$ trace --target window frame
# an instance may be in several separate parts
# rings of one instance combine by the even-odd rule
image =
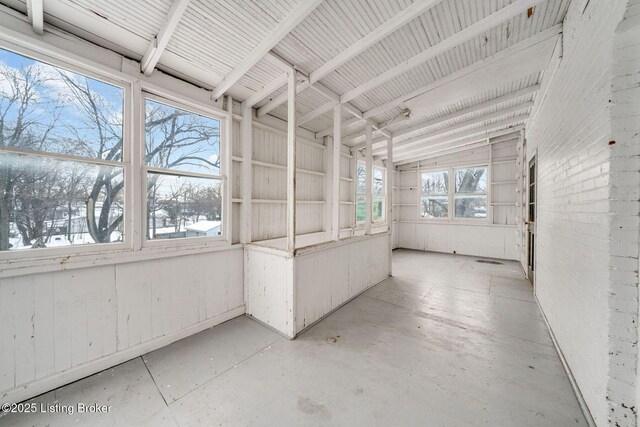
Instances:
[[[435,167],[419,168],[417,172],[419,177],[419,184],[417,193],[418,209],[417,213],[419,222],[427,222],[440,223],[444,222],[454,224],[465,224],[491,223],[490,216],[491,212],[490,205],[491,196],[490,165],[487,163],[473,164],[466,164],[444,167]],[[456,198],[455,185],[455,172],[459,170],[468,169],[473,169],[475,168],[485,168],[487,172],[487,191],[484,193],[477,193],[478,196],[485,196],[487,199],[487,215],[483,218],[463,218],[455,216],[455,202]],[[447,217],[431,218],[421,218],[422,189],[422,173],[432,173],[434,172],[447,172],[449,185],[447,197],[449,206]]]
[[[355,228],[361,227],[366,224],[366,202],[367,198],[366,187],[366,161],[356,157],[355,168],[355,186],[354,203],[354,220]],[[363,164],[365,169],[365,189],[364,193],[359,193],[358,190],[359,185],[358,170],[359,164]],[[365,195],[365,219],[361,221],[358,221],[358,195]]]
[[[453,168],[453,175],[452,177],[454,186],[449,189],[453,189],[453,208],[452,213],[454,221],[487,221],[488,223],[490,212],[490,205],[489,190],[491,186],[489,175],[489,165],[483,165],[481,166],[457,166]],[[455,186],[455,174],[457,171],[469,169],[479,169],[482,168],[486,170],[486,191],[481,193],[457,193]],[[479,218],[459,217],[456,216],[456,210],[455,203],[456,199],[465,197],[459,197],[458,194],[468,194],[473,196],[471,197],[477,197],[484,196],[486,199],[486,214],[484,218],[480,217]]]
[[[143,248],[162,247],[176,247],[193,246],[197,244],[206,245],[214,243],[226,242],[230,244],[231,236],[225,228],[225,215],[233,213],[225,211],[227,193],[227,177],[224,173],[228,166],[224,162],[226,151],[231,148],[226,146],[226,118],[213,109],[207,109],[191,103],[182,102],[174,97],[166,97],[152,90],[143,87],[140,93],[141,123],[140,134],[140,163],[141,189],[140,193],[141,217],[142,222],[140,232],[141,243]],[[147,183],[149,173],[154,173],[173,176],[212,179],[220,180],[221,192],[221,234],[217,236],[187,237],[171,239],[150,240],[146,238],[148,224],[147,223],[148,214],[147,209]],[[220,164],[218,175],[149,166],[145,164],[144,158],[146,146],[146,128],[145,103],[146,99],[209,118],[220,122],[219,151]]]
[[[387,168],[383,166],[375,165],[374,163],[372,174],[372,210],[371,214],[372,224],[379,225],[386,223],[386,218],[387,214],[386,209],[388,201],[387,200]],[[375,173],[376,169],[381,170],[382,172],[382,196],[377,196],[373,194],[373,191],[375,179]],[[376,220],[374,218],[374,204],[376,201],[376,199],[383,201],[382,211],[382,215],[380,219]]]
[[[64,51],[44,41],[0,35],[0,49],[5,50],[124,89],[123,114],[123,157],[119,166],[124,168],[125,190],[124,219],[125,234],[122,242],[89,244],[74,246],[43,248],[20,251],[0,251],[0,277],[13,277],[16,271],[34,273],[39,273],[99,265],[111,265],[183,255],[183,249],[195,254],[231,249],[237,246],[232,243],[233,218],[223,221],[229,230],[224,241],[210,241],[205,238],[195,239],[174,239],[180,241],[168,246],[145,245],[145,227],[142,209],[135,208],[141,203],[146,204],[146,193],[143,189],[141,155],[144,151],[144,128],[141,108],[144,92],[161,97],[164,102],[173,101],[190,110],[196,109],[221,120],[221,159],[225,159],[232,149],[227,134],[231,116],[229,112],[215,105],[208,103],[204,96],[199,97],[195,87],[185,94],[181,89],[180,81],[162,81],[142,75],[137,67],[125,62],[122,69],[113,67],[88,56],[79,55],[72,50]],[[232,166],[221,162],[221,170],[225,175],[223,182],[222,217],[225,218],[227,209],[234,210],[224,197],[232,197],[228,192],[228,169]],[[72,156],[60,155],[51,153],[51,157],[64,156],[63,160],[77,160]],[[23,154],[34,154],[24,150],[16,150]],[[80,158],[85,162],[92,163],[92,159]],[[136,128],[136,123],[141,123],[139,132]]]
[[[418,169],[419,179],[419,184],[417,188],[418,198],[418,217],[420,221],[432,221],[436,222],[449,221],[452,219],[451,216],[452,209],[451,208],[451,168],[431,168],[427,169]],[[437,217],[422,217],[421,213],[422,205],[422,177],[423,173],[446,173],[447,173],[448,190],[447,195],[447,216]]]
[[[24,260],[66,257],[96,253],[115,253],[131,249],[135,231],[132,221],[134,214],[134,207],[130,200],[134,192],[133,184],[134,176],[131,152],[132,144],[132,128],[133,124],[131,118],[133,94],[132,83],[118,74],[107,72],[103,73],[95,71],[93,66],[78,66],[75,61],[67,61],[30,49],[0,39],[0,49],[18,55],[26,57],[32,60],[62,69],[123,90],[122,121],[122,158],[120,162],[66,154],[9,147],[0,147],[0,152],[61,161],[118,167],[123,169],[124,193],[123,222],[124,236],[122,242],[98,243],[18,250],[8,250],[0,252],[0,257],[9,260]]]

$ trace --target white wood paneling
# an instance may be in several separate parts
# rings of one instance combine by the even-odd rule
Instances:
[[[260,247],[256,245],[246,245],[244,252],[244,266],[245,274],[244,278],[246,302],[246,313],[278,331],[288,337],[293,338],[295,329],[293,320],[294,292],[293,266],[294,262],[293,257],[285,251]]]
[[[352,298],[389,276],[389,260],[390,256],[389,243],[390,235],[386,233],[381,233],[368,238],[355,238],[350,241],[333,245],[329,244],[325,247],[319,249],[309,248],[308,252],[303,251],[295,257],[295,272],[296,294],[295,321],[296,328],[295,332],[298,333]]]
[[[243,312],[243,261],[241,248],[233,248],[225,251],[154,260],[0,279],[0,389],[1,401],[19,401],[91,374],[193,333],[202,325],[210,326],[230,312],[235,316]]]
[[[398,222],[399,247],[403,248],[430,251],[512,260],[517,260],[515,228],[511,226],[500,226],[484,224],[475,225],[426,222]]]
[[[383,232],[369,236],[356,237],[335,242],[330,242],[299,249],[294,257],[284,250],[252,244],[245,247],[245,281],[247,314],[272,327],[291,339],[304,329],[369,287],[388,277],[390,252],[389,247],[390,233]]]

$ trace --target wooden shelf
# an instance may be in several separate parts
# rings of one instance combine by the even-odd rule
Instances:
[[[252,203],[263,204],[286,204],[288,200],[276,199],[252,199]],[[302,204],[321,204],[325,203],[325,201],[319,200],[299,200],[295,203]]]
[[[353,179],[348,177],[340,177],[340,179],[344,181],[353,182]]]
[[[270,168],[284,170],[288,170],[286,165],[275,164],[256,160],[253,160],[252,163],[254,165]],[[326,174],[323,172],[314,171],[300,168],[296,168],[296,172],[314,175],[323,176]]]

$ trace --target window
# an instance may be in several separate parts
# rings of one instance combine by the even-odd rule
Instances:
[[[479,167],[477,168],[468,168],[455,170],[455,218],[487,218],[487,167]]]
[[[448,218],[449,214],[449,174],[446,170],[439,172],[426,172],[422,173],[420,213],[420,218]]]
[[[385,168],[374,167],[373,172],[373,183],[372,216],[372,221],[377,222],[384,221],[385,217]]]
[[[357,163],[356,179],[357,177],[356,186],[356,223],[363,223],[366,219],[366,163],[359,161]]]
[[[161,240],[194,237],[217,237],[222,235],[222,176],[220,176],[220,157],[221,123],[218,119],[191,112],[147,95],[145,102],[146,131],[145,149],[147,204],[146,210],[147,240]]]
[[[124,89],[98,80],[7,51],[0,49],[0,160],[0,250],[19,251],[33,249],[122,242],[125,237],[124,205],[125,195],[125,166],[123,154]]]

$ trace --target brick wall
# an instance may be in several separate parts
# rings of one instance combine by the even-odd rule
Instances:
[[[607,389],[608,412],[611,425],[622,426],[637,426],[637,409],[640,403],[638,381],[638,267],[640,220],[640,113],[640,0],[633,0],[628,2],[624,18],[615,31],[613,46],[613,64],[611,88],[611,118],[612,136],[610,150],[610,203],[609,208],[610,220],[609,263],[610,284],[608,293],[609,311],[609,375]]]
[[[629,97],[629,90],[616,91],[626,85],[631,87],[638,80],[613,76],[624,65],[614,66],[614,33],[626,10],[626,1],[573,0],[564,23],[563,56],[545,98],[527,132],[528,155],[538,154],[538,197],[536,295],[594,419],[598,425],[636,425],[632,409],[623,414],[622,405],[632,394],[634,400],[637,362],[635,317],[638,311],[637,283],[638,257],[638,179],[637,140],[634,145],[630,131],[621,135],[618,131],[625,121],[634,121],[627,113],[619,113],[618,104]],[[608,143],[615,138],[619,139],[614,145]]]

